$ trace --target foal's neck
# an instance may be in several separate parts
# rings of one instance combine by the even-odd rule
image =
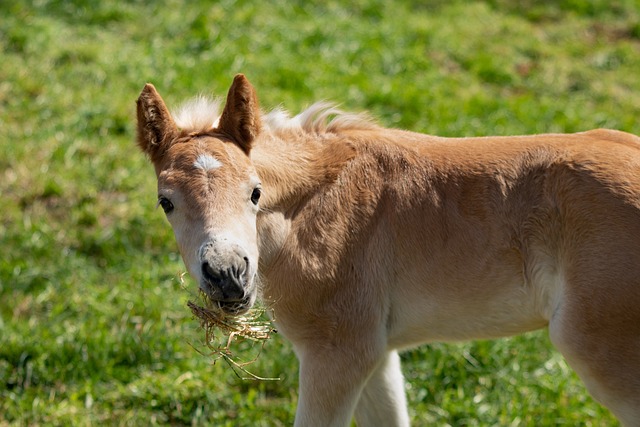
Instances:
[[[320,186],[334,181],[344,166],[355,154],[353,147],[345,141],[341,141],[334,135],[319,135],[293,132],[280,135],[267,134],[260,137],[252,151],[252,159],[262,183],[264,190],[264,198],[262,206],[264,210],[285,212],[295,207],[299,202],[304,200]]]

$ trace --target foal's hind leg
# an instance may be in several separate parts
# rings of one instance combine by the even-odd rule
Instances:
[[[355,413],[355,417],[358,427],[366,427],[387,426],[392,427],[409,426],[409,419],[407,411],[404,387],[404,379],[401,371],[400,358],[396,351],[391,351],[386,354],[368,380],[360,396]]]
[[[630,306],[621,300],[612,305],[608,304],[607,298],[592,291],[591,299],[575,298],[567,298],[550,321],[549,330],[551,340],[564,356],[567,361],[581,378],[592,396],[611,411],[624,425],[640,427],[640,318],[638,305]]]

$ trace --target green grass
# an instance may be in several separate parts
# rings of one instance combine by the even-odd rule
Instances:
[[[262,376],[280,376],[280,382],[241,381],[227,364],[202,354],[202,332],[185,305],[194,283],[180,284],[181,263],[169,226],[155,206],[155,179],[152,168],[134,146],[134,102],[145,81],[153,82],[171,105],[200,92],[224,95],[235,72],[245,72],[257,88],[264,107],[284,106],[294,112],[320,98],[341,102],[345,109],[371,111],[385,125],[450,136],[576,131],[602,126],[640,133],[640,6],[634,0],[414,1],[295,2],[205,1],[20,0],[0,3],[0,266],[0,425],[152,425],[280,426],[292,424],[296,404],[297,366],[291,347],[278,336],[267,343],[251,371]],[[415,425],[499,426],[608,426],[617,423],[591,399],[542,331],[511,339],[448,345],[434,343],[403,355],[412,418]],[[251,360],[259,349],[238,347],[236,353]]]

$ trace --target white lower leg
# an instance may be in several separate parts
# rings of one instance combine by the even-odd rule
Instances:
[[[406,399],[404,387],[404,379],[401,371],[400,358],[396,351],[390,351],[377,367],[368,380],[360,396],[355,413],[356,422],[359,427],[376,426],[409,426],[409,419],[407,411]]]

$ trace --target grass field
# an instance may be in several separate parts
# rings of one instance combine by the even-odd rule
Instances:
[[[481,1],[444,0],[416,1],[218,1],[14,0],[0,3],[0,425],[152,425],[279,426],[292,424],[296,403],[297,365],[290,346],[278,336],[269,341],[249,371],[280,381],[243,381],[228,365],[207,355],[201,330],[185,305],[195,285],[187,278],[181,283],[183,268],[168,224],[155,205],[155,179],[152,168],[134,146],[134,101],[145,82],[152,81],[171,105],[200,92],[224,95],[235,73],[244,72],[256,86],[265,109],[282,105],[294,112],[319,99],[335,100],[351,111],[370,110],[384,125],[449,136],[575,131],[607,126],[640,134],[640,6],[635,0]],[[459,344],[430,344],[403,355],[412,420],[416,426],[613,426],[617,422],[588,396],[584,388],[541,331],[510,339]],[[242,344],[235,351],[243,360],[253,359],[259,349]]]

